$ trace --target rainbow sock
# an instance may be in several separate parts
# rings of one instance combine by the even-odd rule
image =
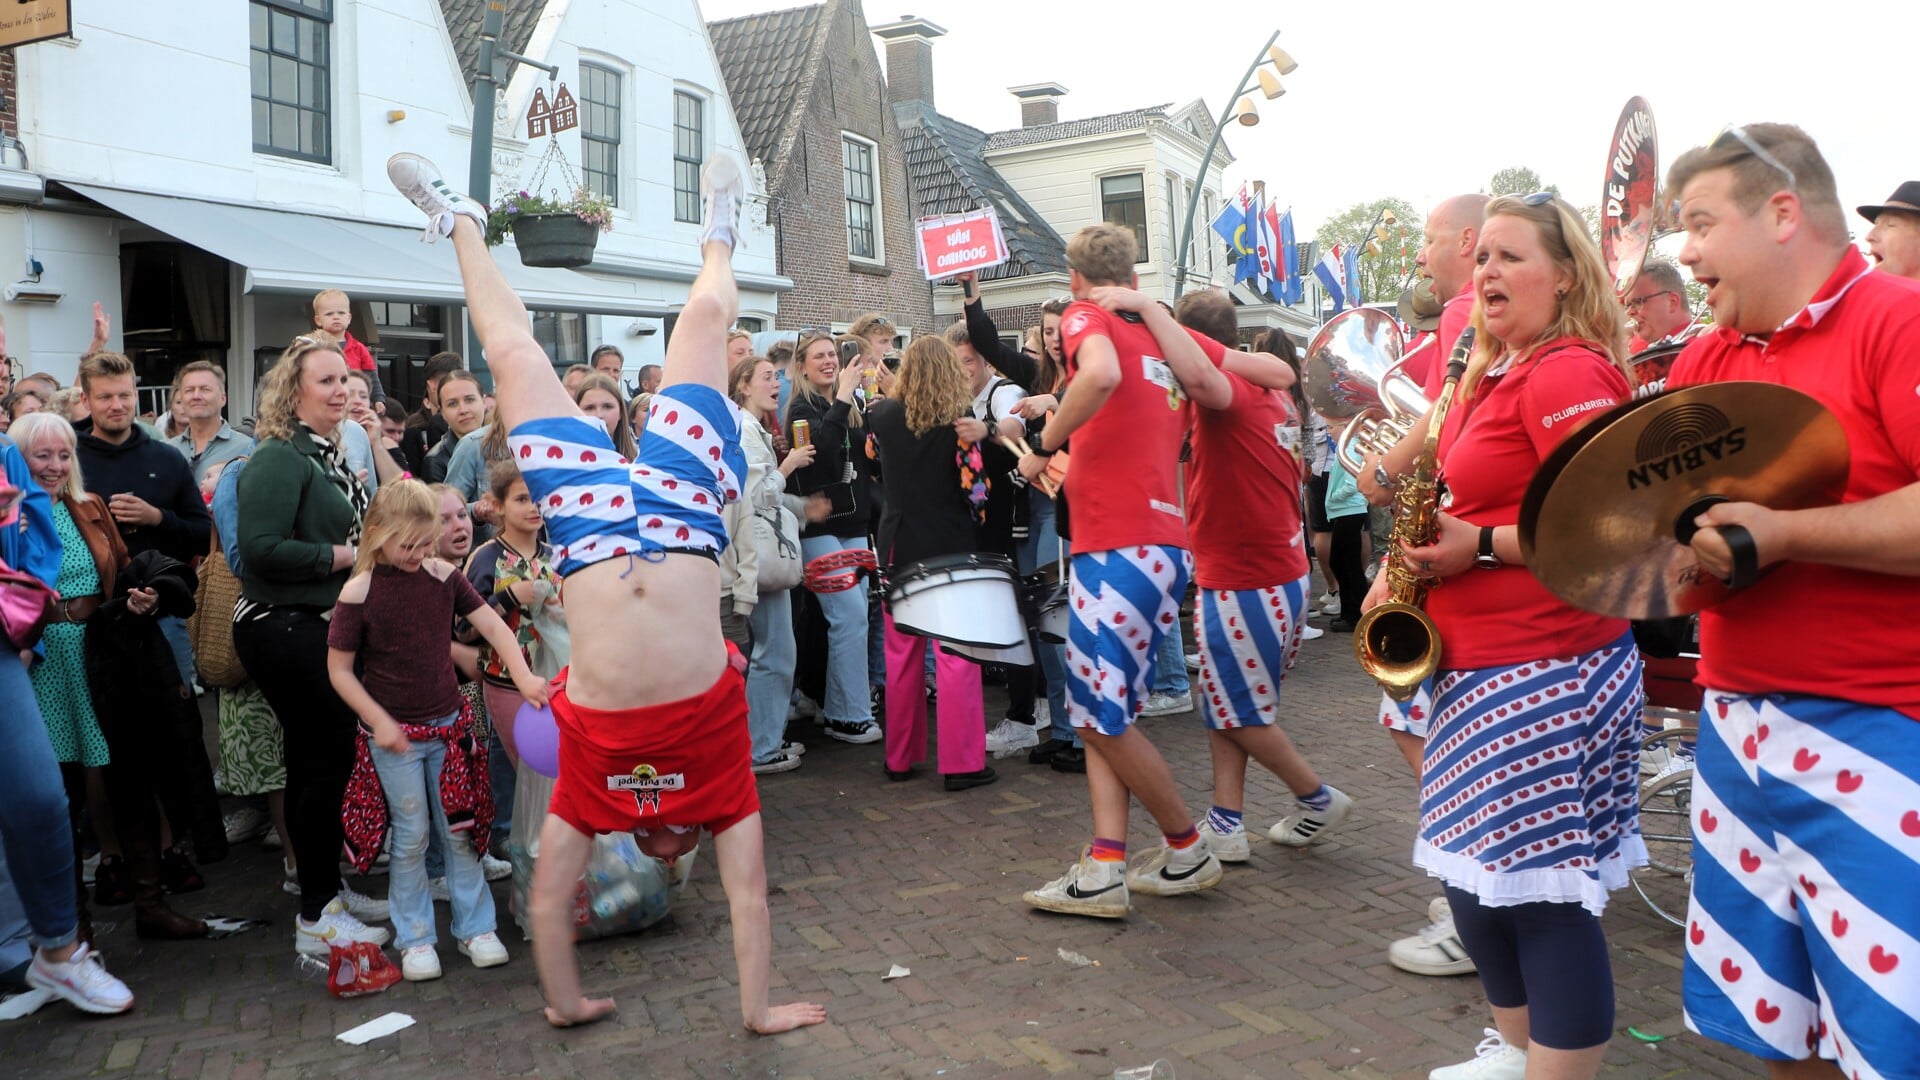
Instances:
[[[1230,835],[1243,829],[1243,811],[1227,809],[1216,805],[1210,809],[1207,820],[1213,832],[1223,835]]]
[[[1174,850],[1185,850],[1192,847],[1197,843],[1199,834],[1197,827],[1191,825],[1179,834],[1163,834],[1167,846]]]
[[[1096,861],[1125,863],[1126,859],[1126,840],[1114,840],[1096,837],[1093,841],[1090,850],[1091,857]]]

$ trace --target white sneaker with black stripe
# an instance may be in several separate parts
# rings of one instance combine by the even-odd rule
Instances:
[[[1449,910],[1441,910],[1440,917],[1415,935],[1395,941],[1389,946],[1389,960],[1395,967],[1413,974],[1435,977],[1473,974],[1478,969],[1458,935]],[[1437,914],[1430,905],[1429,915]],[[1442,898],[1435,906],[1446,903]]]
[[[1103,918],[1124,918],[1131,906],[1124,864],[1093,859],[1090,847],[1066,874],[1042,887],[1023,894],[1023,902],[1043,910]]]
[[[1268,835],[1275,842],[1288,846],[1301,847],[1316,842],[1341,823],[1352,808],[1352,799],[1340,790],[1329,785],[1327,789],[1332,799],[1325,810],[1314,810],[1301,806],[1270,828]]]
[[[1212,889],[1224,878],[1224,870],[1220,861],[1211,851],[1207,841],[1203,836],[1187,849],[1174,849],[1163,844],[1127,873],[1127,883],[1130,889],[1144,894],[1166,896],[1179,895]]]

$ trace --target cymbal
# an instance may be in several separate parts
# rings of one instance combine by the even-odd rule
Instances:
[[[1618,405],[1585,425],[1548,456],[1530,484],[1522,505],[1518,536],[1527,566],[1549,590],[1576,607],[1619,618],[1654,619],[1690,614],[1724,600],[1733,589],[1700,569],[1689,545],[1693,519],[1714,501],[1750,502],[1781,510],[1836,504],[1844,491],[1850,458],[1846,436],[1837,419],[1816,400],[1796,390],[1770,383],[1729,382],[1689,387]]]

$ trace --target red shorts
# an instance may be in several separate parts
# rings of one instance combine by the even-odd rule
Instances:
[[[704,827],[716,835],[761,809],[753,771],[744,678],[730,664],[706,693],[674,702],[627,710],[601,711],[572,704],[563,687],[550,701],[559,730],[559,772],[548,810],[585,834]]]

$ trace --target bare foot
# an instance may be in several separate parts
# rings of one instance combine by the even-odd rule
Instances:
[[[757,1021],[749,1019],[744,1026],[751,1032],[764,1035],[776,1034],[807,1026],[822,1023],[826,1017],[826,1010],[823,1005],[812,1003],[795,1003],[768,1008],[766,1015]]]
[[[616,1011],[615,1001],[610,998],[589,999],[582,997],[571,1007],[564,1010],[549,1005],[544,1011],[547,1021],[556,1028],[565,1028],[589,1024],[612,1014]]]

